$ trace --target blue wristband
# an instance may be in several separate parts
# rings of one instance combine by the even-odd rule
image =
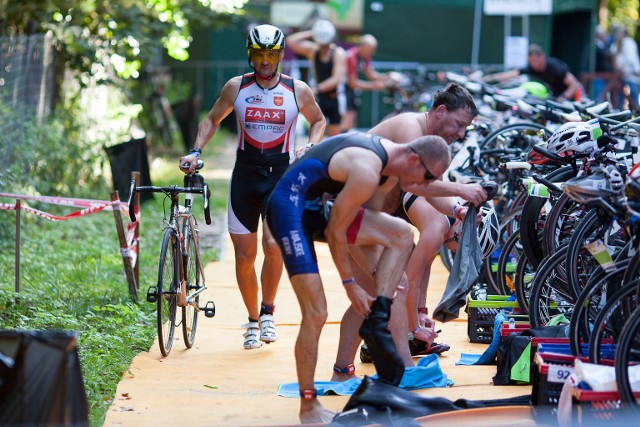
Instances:
[[[354,277],[350,277],[350,278],[342,280],[342,284],[345,285],[351,284],[356,282],[354,281],[356,281]]]

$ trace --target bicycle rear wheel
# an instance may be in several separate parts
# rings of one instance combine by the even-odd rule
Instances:
[[[189,304],[182,307],[182,327],[184,342],[187,348],[191,348],[195,340],[198,319],[199,295],[192,296],[201,286],[201,276],[199,268],[201,264],[198,248],[196,241],[197,235],[197,231],[189,224],[188,220],[185,220],[184,233],[184,237],[188,243],[187,250],[182,255],[184,270],[184,275],[186,282],[186,297]]]
[[[167,228],[164,233],[161,249],[158,278],[157,291],[158,295],[157,302],[157,323],[158,341],[162,355],[166,357],[170,353],[174,337],[176,312],[177,308],[177,294],[179,278],[180,274],[177,260],[179,248],[178,240],[173,229]]]
[[[633,393],[629,376],[629,367],[633,364],[640,362],[640,309],[636,309],[627,321],[621,334],[621,338],[616,348],[615,365],[616,380],[618,389],[621,399],[624,403],[623,406],[631,412],[626,415],[633,416],[636,420],[640,415],[640,405]]]

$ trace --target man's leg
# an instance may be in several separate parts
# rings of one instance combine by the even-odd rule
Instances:
[[[261,274],[262,296],[261,307],[259,315],[260,333],[260,340],[267,343],[275,342],[277,337],[273,315],[275,307],[275,299],[283,269],[283,263],[281,251],[273,237],[266,223],[263,223],[263,234],[262,245],[264,256],[264,262],[262,268]]]
[[[406,271],[409,285],[407,292],[407,304],[408,326],[412,332],[419,326],[418,314],[417,310],[421,303],[425,305],[431,266],[442,245],[449,228],[449,220],[439,212],[423,198],[417,198],[408,211],[409,218],[420,232],[420,237],[407,265]],[[431,345],[435,332],[431,333],[424,331],[413,335]]]
[[[361,222],[355,245],[381,245],[383,249],[378,259],[374,251],[362,251],[366,258],[368,252],[373,255],[358,262],[369,271],[374,271],[375,299],[371,306],[371,312],[364,321],[359,331],[371,353],[379,378],[384,381],[397,386],[401,381],[404,370],[404,362],[398,353],[389,329],[389,322],[394,294],[403,274],[413,246],[413,232],[406,222],[383,213],[366,210]]]
[[[314,385],[314,373],[316,368],[318,355],[318,345],[321,332],[327,318],[327,304],[321,280],[319,274],[298,274],[290,278],[294,290],[301,308],[302,318],[300,330],[296,341],[295,348],[296,367],[299,385],[302,394],[301,399],[299,416],[302,423],[329,423],[335,413],[323,407],[313,395]]]
[[[258,339],[259,330],[258,323],[259,312],[258,311],[258,283],[254,265],[257,253],[257,233],[239,234],[230,233],[234,248],[236,271],[236,277],[241,294],[248,313],[249,321],[244,327],[248,328],[245,337],[244,348],[249,349],[258,348],[262,345]]]

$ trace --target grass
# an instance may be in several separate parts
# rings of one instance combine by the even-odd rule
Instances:
[[[90,407],[90,426],[100,426],[115,395],[116,387],[135,355],[150,348],[155,337],[155,305],[144,301],[145,290],[156,280],[163,211],[163,197],[157,196],[141,206],[142,217],[139,302],[130,300],[112,212],[107,212],[55,223],[25,212],[21,217],[21,288],[19,293],[14,292],[15,262],[14,250],[15,232],[9,233],[10,239],[0,239],[0,327],[5,330],[56,330],[75,331],[79,333],[78,348],[84,384]],[[177,167],[178,152],[170,152],[153,161],[152,178],[154,185],[182,184],[182,175]],[[226,204],[227,185],[212,186],[212,215],[223,215]],[[220,133],[209,144],[202,157],[208,165],[215,164],[215,146],[227,141],[227,136]],[[68,214],[70,209],[30,202],[33,207],[49,212],[60,211]],[[216,254],[210,249],[202,252],[203,262],[213,260]],[[94,198],[108,200],[110,189],[105,189],[104,194],[96,194]],[[202,204],[194,205],[194,212],[202,220]],[[11,215],[13,211],[0,211],[0,215]]]

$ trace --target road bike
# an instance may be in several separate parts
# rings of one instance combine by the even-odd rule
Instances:
[[[146,301],[157,304],[157,329],[159,346],[163,356],[168,356],[171,350],[176,326],[181,326],[186,347],[191,349],[195,340],[199,312],[202,311],[207,318],[215,317],[215,303],[209,300],[204,306],[200,306],[200,294],[207,289],[200,255],[198,222],[192,212],[193,194],[202,194],[204,201],[204,214],[206,223],[211,224],[209,200],[210,194],[208,186],[198,172],[205,164],[199,160],[195,172],[185,174],[183,188],[173,185],[165,187],[149,186],[136,186],[135,181],[131,182],[129,201],[129,214],[132,221],[136,220],[133,198],[136,192],[163,193],[170,202],[169,218],[163,218],[163,235],[159,261],[157,285],[148,287]],[[179,324],[175,322],[178,306],[182,309],[182,318]],[[184,203],[180,203],[180,194],[184,194]]]

